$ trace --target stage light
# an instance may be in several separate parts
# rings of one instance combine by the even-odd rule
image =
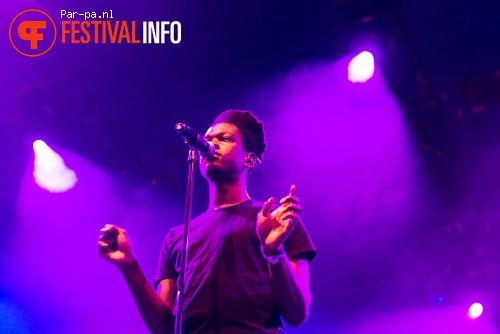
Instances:
[[[363,51],[352,59],[349,63],[348,68],[348,79],[354,83],[358,82],[363,83],[369,80],[373,76],[374,72],[374,58],[372,54],[367,51]]]
[[[482,315],[483,310],[483,306],[479,303],[475,303],[470,306],[468,316],[473,319],[477,318]]]
[[[33,147],[35,151],[35,153],[42,153],[47,146],[45,142],[41,140],[37,140],[33,143]]]
[[[40,187],[49,191],[58,193],[60,192],[64,192],[74,187],[77,180],[75,172],[67,168],[62,158],[55,152],[44,142],[41,140],[36,140],[33,144],[35,155],[34,170],[33,175],[36,182]]]

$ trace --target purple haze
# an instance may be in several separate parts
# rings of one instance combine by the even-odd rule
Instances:
[[[58,148],[54,148],[64,159],[68,167],[74,170],[80,180],[74,188],[64,193],[51,193],[37,186],[32,175],[33,162],[27,167],[23,183],[19,193],[17,209],[17,223],[12,234],[6,281],[9,288],[7,299],[2,305],[11,309],[11,313],[18,316],[20,323],[28,329],[27,333],[116,333],[147,333],[146,329],[142,323],[125,283],[116,267],[97,256],[97,243],[100,229],[107,223],[120,225],[129,231],[140,263],[147,277],[152,281],[161,242],[168,229],[178,224],[180,218],[171,213],[178,207],[162,194],[154,193],[151,188],[127,184],[110,176],[80,157]],[[168,206],[176,207],[169,212]]]

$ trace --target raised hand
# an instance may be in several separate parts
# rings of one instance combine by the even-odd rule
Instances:
[[[99,231],[104,233],[99,237],[98,250],[99,255],[108,261],[118,266],[119,266],[131,263],[135,260],[135,255],[134,255],[131,242],[125,230],[114,225],[107,225]]]
[[[291,185],[290,194],[280,200],[280,207],[270,213],[270,211],[274,203],[274,198],[271,197],[267,202],[265,202],[257,218],[257,235],[258,235],[266,255],[278,255],[283,249],[283,243],[293,229],[298,219],[299,214],[302,208],[299,200],[296,196],[296,189],[295,185]]]

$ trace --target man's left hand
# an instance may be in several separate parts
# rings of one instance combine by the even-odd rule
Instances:
[[[270,213],[270,211],[274,203],[274,198],[271,197],[267,202],[265,202],[257,218],[257,234],[263,247],[265,255],[272,256],[281,253],[283,249],[283,243],[293,229],[297,221],[302,208],[299,200],[296,196],[296,189],[295,185],[291,185],[290,194],[280,200],[280,207]]]

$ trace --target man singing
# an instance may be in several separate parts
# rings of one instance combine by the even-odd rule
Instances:
[[[316,250],[299,217],[301,209],[295,186],[291,186],[290,193],[275,204],[273,198],[262,204],[248,197],[246,186],[248,175],[262,160],[266,145],[262,123],[249,111],[229,110],[219,115],[205,135],[205,139],[213,144],[216,152],[213,157],[200,160],[200,170],[209,183],[209,209],[189,223],[189,244],[186,268],[182,333],[218,333],[222,334],[255,333],[282,333],[284,329],[281,318],[294,327],[306,322],[311,304],[311,296],[309,284],[309,265],[316,254]],[[170,229],[161,247],[154,288],[148,283],[138,264],[133,252],[131,243],[126,231],[113,225],[107,225],[103,228],[98,245],[99,255],[118,267],[126,280],[145,324],[152,333],[169,333],[173,330],[174,318],[178,311],[175,307],[183,237],[183,226]]]

